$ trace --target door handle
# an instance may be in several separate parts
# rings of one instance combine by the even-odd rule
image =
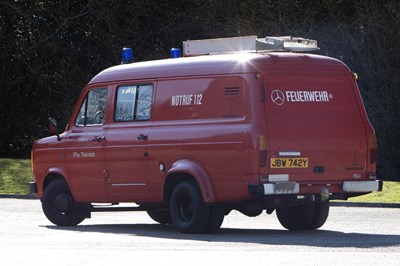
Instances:
[[[143,134],[141,134],[136,138],[139,140],[143,141],[148,139],[148,136]]]
[[[95,136],[92,140],[94,142],[100,142],[104,139],[106,138],[104,137]]]

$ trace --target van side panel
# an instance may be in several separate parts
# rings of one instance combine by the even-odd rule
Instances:
[[[217,201],[225,201],[249,197],[246,185],[249,180],[248,176],[257,170],[258,159],[252,134],[252,118],[250,106],[248,100],[248,89],[245,79],[239,76],[210,76],[206,77],[159,80],[156,93],[155,120],[149,136],[149,153],[157,164],[165,164],[168,170],[177,160],[189,160],[202,167],[207,176],[215,194],[213,197],[205,197],[205,199],[213,199]],[[165,178],[163,173],[160,173],[161,178]]]

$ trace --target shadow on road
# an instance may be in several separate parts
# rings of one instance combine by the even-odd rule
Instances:
[[[308,246],[337,248],[344,247],[367,248],[400,246],[400,235],[373,234],[359,233],[346,233],[338,231],[321,230],[301,231],[276,230],[260,229],[244,229],[222,228],[215,234],[182,234],[174,230],[173,226],[156,224],[102,224],[98,225],[83,225],[72,227],[44,226],[53,230],[61,230],[79,232],[91,232],[111,234],[118,234],[147,237],[183,240],[192,240],[212,242],[217,242],[254,243],[272,245],[291,245],[296,246],[301,245]]]

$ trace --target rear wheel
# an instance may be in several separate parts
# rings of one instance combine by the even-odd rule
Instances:
[[[305,202],[304,204],[283,208],[277,208],[276,211],[278,219],[282,226],[290,230],[299,230],[308,229],[312,222],[314,217],[315,209],[313,202]]]
[[[206,227],[208,223],[209,219],[209,209],[204,203],[200,191],[198,187],[195,183],[190,181],[186,181],[178,184],[173,191],[170,202],[170,209],[172,221],[175,228],[179,231],[183,233],[199,233],[203,231]]]
[[[162,224],[171,224],[172,222],[171,216],[169,210],[147,210],[148,215],[156,222]]]
[[[315,206],[313,219],[308,227],[308,229],[317,229],[321,227],[326,221],[328,217],[329,213],[330,204],[329,200],[324,200],[326,201],[316,201],[314,204]]]
[[[89,217],[90,211],[87,204],[77,203],[74,199],[72,195],[66,182],[61,179],[57,179],[49,184],[46,188],[43,195],[42,200],[42,208],[48,220],[56,225],[61,226],[74,226],[80,223],[87,217]]]
[[[215,205],[217,206],[211,206],[210,208],[210,212],[208,222],[206,226],[202,232],[205,233],[215,233],[221,226],[223,222],[225,214],[226,211],[224,207],[219,205]]]

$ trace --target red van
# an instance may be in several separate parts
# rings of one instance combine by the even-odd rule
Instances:
[[[382,189],[382,181],[376,180],[377,145],[374,130],[368,120],[356,82],[356,75],[339,60],[323,56],[291,52],[300,50],[299,43],[309,47],[309,40],[277,37],[279,47],[267,39],[260,42],[268,43],[270,49],[250,51],[223,49],[213,40],[200,43],[194,41],[184,43],[186,57],[124,64],[106,69],[94,77],[83,90],[64,133],[35,141],[32,152],[32,164],[35,181],[30,188],[41,200],[44,213],[52,223],[62,226],[77,225],[95,211],[144,210],[158,223],[171,224],[183,233],[210,233],[219,229],[225,216],[232,210],[237,210],[248,216],[258,216],[265,210],[269,215],[275,210],[281,225],[290,230],[317,229],[325,223],[329,210],[329,200],[353,197]],[[137,207],[99,207],[94,203],[110,203],[114,205],[125,202],[136,203]],[[241,42],[242,38],[234,38],[233,43]]]

